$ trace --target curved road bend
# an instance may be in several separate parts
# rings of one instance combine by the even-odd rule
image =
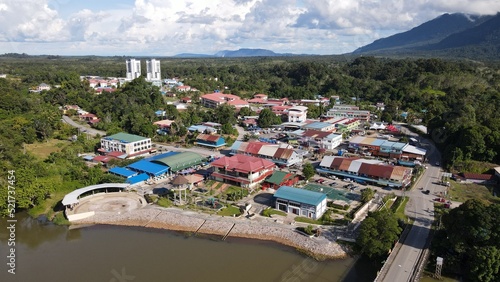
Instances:
[[[81,124],[79,124],[74,121],[69,117],[65,115],[62,116],[62,121],[70,125],[79,129],[80,131],[90,135],[95,136],[98,134],[101,136],[106,136],[106,132],[104,131],[97,130]]]
[[[440,179],[441,175],[441,171],[440,167],[436,165],[440,158],[439,152],[435,149],[434,145],[421,139],[422,141],[426,142],[426,149],[430,151],[428,168],[412,190],[408,192],[409,201],[406,207],[406,215],[414,219],[413,226],[398,252],[391,254],[387,261],[388,270],[379,277],[378,281],[383,281],[392,282],[396,281],[401,282],[413,280],[412,274],[418,266],[418,261],[427,241],[434,218],[434,208],[433,199],[441,192],[445,191],[445,187],[436,184]],[[422,190],[431,190],[428,196],[422,192]]]

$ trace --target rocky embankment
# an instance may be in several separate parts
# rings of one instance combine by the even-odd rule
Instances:
[[[231,218],[201,214],[179,210],[147,208],[145,209],[140,209],[120,214],[112,213],[99,213],[92,217],[73,222],[73,224],[104,224],[130,226],[135,226],[164,229],[194,233],[198,233],[224,236],[268,240],[293,247],[319,260],[344,258],[347,255],[344,249],[338,244],[323,237],[317,238],[311,238],[296,232],[293,228],[277,223],[273,223],[254,221],[243,218]]]

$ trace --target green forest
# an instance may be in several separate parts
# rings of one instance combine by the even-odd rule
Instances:
[[[323,56],[233,59],[229,58],[191,59],[161,58],[162,76],[166,78],[177,77],[187,85],[199,89],[201,93],[179,93],[179,97],[190,95],[195,102],[184,113],[167,104],[158,87],[152,86],[141,77],[112,93],[94,94],[86,81],[81,81],[79,76],[96,75],[107,77],[124,77],[126,57],[84,57],[28,56],[7,54],[0,57],[0,72],[8,77],[0,79],[0,116],[3,121],[0,125],[0,161],[2,168],[0,199],[1,210],[5,210],[7,201],[6,184],[8,170],[16,170],[16,199],[19,209],[29,209],[50,198],[56,191],[67,191],[83,185],[109,181],[111,177],[99,169],[87,167],[78,157],[78,153],[94,151],[98,141],[81,137],[45,158],[37,157],[25,149],[26,145],[53,140],[66,140],[78,132],[61,122],[60,105],[75,104],[88,111],[96,114],[103,120],[96,126],[110,134],[121,131],[152,137],[162,141],[175,141],[186,134],[188,126],[205,121],[222,122],[228,132],[237,121],[232,108],[227,106],[214,110],[203,109],[196,100],[199,95],[219,89],[248,99],[257,93],[264,93],[276,98],[303,99],[338,96],[343,103],[356,104],[362,108],[374,110],[371,105],[383,101],[386,106],[383,112],[374,111],[382,121],[420,122],[429,127],[429,136],[443,152],[443,160],[448,166],[471,160],[500,163],[500,139],[500,70],[497,66],[479,62],[461,61],[447,61],[439,59],[387,59],[371,57],[350,58],[339,56]],[[175,119],[175,132],[170,136],[157,136],[151,123],[157,118],[153,112],[160,109],[166,110],[168,118]],[[41,83],[59,86],[40,93],[28,92]],[[312,109],[313,117],[317,117],[328,109]],[[403,110],[408,113],[406,120],[400,115]]]

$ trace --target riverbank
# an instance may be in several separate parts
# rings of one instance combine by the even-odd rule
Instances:
[[[324,237],[312,238],[305,236],[294,231],[294,227],[276,223],[272,223],[253,220],[249,220],[245,218],[230,218],[204,214],[191,211],[187,211],[171,208],[167,209],[154,207],[148,207],[142,209],[134,210],[119,214],[115,213],[97,213],[92,217],[73,222],[73,224],[103,224],[129,226],[136,226],[187,232],[194,234],[197,233],[221,236],[221,239],[225,237],[234,237],[273,241],[285,245],[292,247],[311,256],[318,260],[333,259],[339,259],[347,257],[347,252],[342,246],[335,242],[331,241]]]

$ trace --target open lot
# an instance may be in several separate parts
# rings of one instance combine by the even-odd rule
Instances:
[[[41,159],[45,159],[53,152],[59,152],[65,147],[67,146],[72,142],[64,140],[51,139],[47,142],[39,142],[32,144],[26,144],[25,146],[26,150],[35,156]]]
[[[451,186],[449,190],[449,196],[452,201],[464,202],[470,199],[477,199],[490,202],[491,203],[500,203],[500,198],[493,196],[493,192],[496,186],[492,185],[481,185],[473,183],[458,183],[451,180]],[[497,187],[497,195],[500,194]]]

